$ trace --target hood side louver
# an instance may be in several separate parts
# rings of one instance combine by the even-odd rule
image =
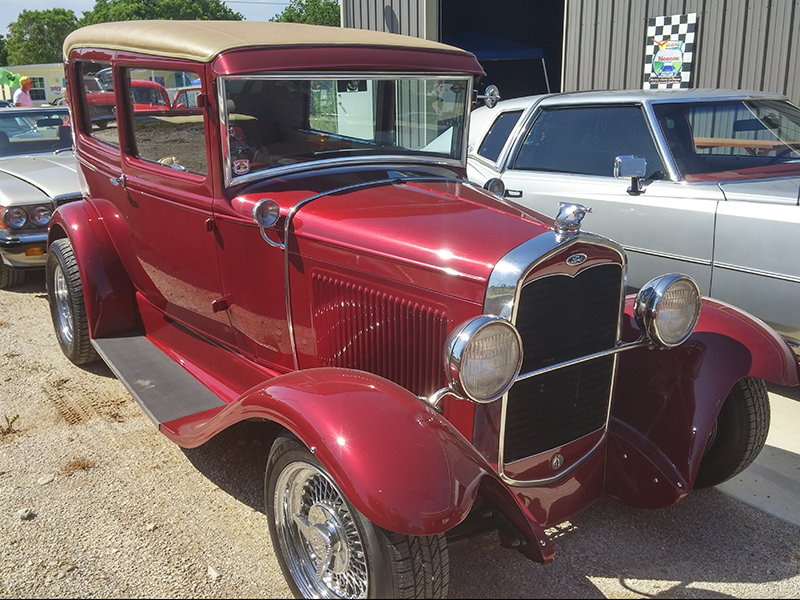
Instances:
[[[330,276],[315,274],[313,278],[314,326],[317,337],[317,349],[319,360],[323,365],[363,370],[382,376],[406,388],[417,395],[427,396],[445,385],[441,355],[448,328],[446,315],[438,310],[361,285],[353,284]]]

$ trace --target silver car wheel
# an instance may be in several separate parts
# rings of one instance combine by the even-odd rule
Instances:
[[[369,584],[363,544],[353,516],[341,492],[330,477],[312,464],[297,461],[291,463],[281,472],[275,488],[274,517],[280,548],[286,558],[288,568],[304,597],[335,598],[366,598]]]
[[[53,281],[54,283],[54,295],[58,320],[58,328],[64,342],[68,345],[72,343],[74,335],[72,315],[70,305],[70,297],[67,282],[60,264],[55,265]]]

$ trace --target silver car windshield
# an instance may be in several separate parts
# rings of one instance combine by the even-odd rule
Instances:
[[[463,161],[464,128],[471,89],[470,77],[411,76],[398,78],[349,76],[333,78],[260,77],[224,78],[220,89],[223,117],[228,133],[223,142],[227,173],[226,181],[230,183],[255,172],[279,168],[295,168],[303,163],[336,160],[391,159],[395,157],[428,157],[435,160]]]
[[[0,113],[0,157],[39,153],[46,153],[61,149],[71,148],[72,144],[71,129],[69,122],[69,116],[66,108],[57,111],[27,108],[23,109],[3,109]]]
[[[751,179],[800,174],[800,109],[785,101],[771,100],[754,101],[725,101],[717,102],[656,104],[654,110],[660,127],[678,170],[685,181],[705,181],[739,179]]]

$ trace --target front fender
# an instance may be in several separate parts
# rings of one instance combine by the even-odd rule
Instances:
[[[552,548],[546,535],[530,514],[521,508],[516,498],[474,447],[441,415],[405,389],[378,376],[361,371],[333,368],[318,368],[282,375],[251,389],[202,427],[204,431],[193,430],[197,425],[179,421],[162,424],[162,431],[183,445],[192,445],[235,422],[249,418],[263,418],[280,424],[297,436],[318,458],[356,508],[378,526],[407,535],[428,535],[446,532],[464,520],[474,503],[480,487],[500,507],[527,539],[531,557],[542,562],[552,558]]]
[[[137,326],[133,286],[119,258],[116,250],[103,223],[103,219],[91,201],[84,200],[63,205],[56,210],[51,220],[48,232],[48,247],[55,239],[68,238],[77,262],[82,284],[90,335],[95,338],[117,335],[135,330]]]
[[[689,339],[679,347],[668,350],[651,350],[642,348],[620,354],[616,387],[612,405],[607,463],[607,494],[628,505],[653,508],[674,504],[691,490],[711,431],[724,402],[736,382],[745,377],[754,377],[782,385],[792,386],[800,384],[800,368],[796,356],[788,345],[776,332],[753,316],[720,301],[704,298],[698,325]],[[626,304],[626,337],[638,335],[632,313],[632,297]]]

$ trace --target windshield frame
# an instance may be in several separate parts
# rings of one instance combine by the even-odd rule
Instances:
[[[469,121],[472,105],[473,75],[468,73],[432,72],[416,72],[400,73],[347,71],[343,72],[320,72],[252,74],[225,75],[217,78],[216,92],[219,110],[220,136],[224,186],[228,187],[272,176],[318,169],[333,165],[377,164],[388,163],[394,164],[423,163],[440,166],[466,167]],[[462,81],[465,87],[461,131],[459,143],[460,157],[448,157],[440,153],[426,153],[420,150],[409,149],[408,153],[396,154],[386,153],[366,155],[340,156],[310,160],[266,168],[240,175],[234,175],[229,136],[225,133],[230,129],[227,106],[227,94],[228,82],[245,80],[304,81],[342,81],[357,80],[380,81],[412,81],[433,80]]]

